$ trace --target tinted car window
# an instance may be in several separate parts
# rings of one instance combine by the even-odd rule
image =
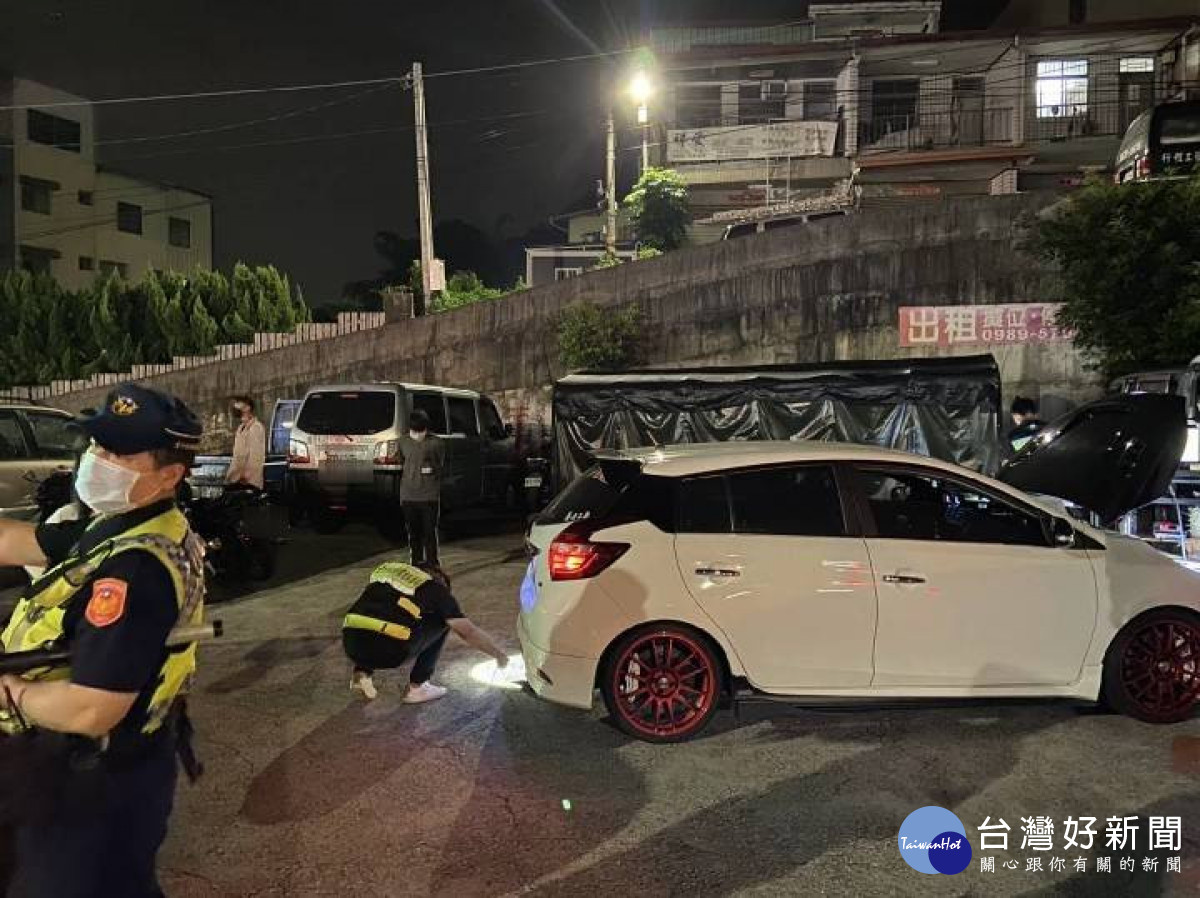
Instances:
[[[806,536],[844,536],[846,531],[838,490],[832,468],[825,466],[800,466],[729,474],[729,486],[735,532],[746,534],[772,534]]]
[[[0,411],[0,461],[24,459],[29,457],[24,435],[15,413],[10,411]]]
[[[879,537],[890,538],[1046,546],[1047,540],[1040,518],[1005,501],[958,482],[933,474],[911,472],[867,470],[863,472],[863,484]]]
[[[362,435],[378,433],[395,425],[396,394],[380,391],[347,391],[343,392],[326,392],[310,394],[305,400],[296,423],[298,428],[308,433],[318,435]]]
[[[502,438],[504,434],[504,428],[502,420],[494,405],[488,400],[481,399],[479,403],[479,413],[483,433],[493,438]]]
[[[474,400],[460,397],[448,397],[447,402],[449,413],[449,433],[462,433],[469,437],[477,436],[479,432],[476,417]]]
[[[576,477],[538,516],[537,522],[541,524],[557,524],[596,519],[608,514],[616,504],[623,489],[609,483],[598,466],[594,466]]]
[[[444,397],[440,393],[412,393],[412,410],[423,410],[429,417],[431,431],[436,434],[448,434]]]
[[[679,504],[678,531],[684,533],[731,533],[731,517],[724,476],[713,476],[686,480],[680,489]]]
[[[46,412],[28,411],[26,417],[33,432],[35,447],[35,454],[37,458],[69,460],[74,458],[77,449],[82,449],[82,436],[78,430],[69,427],[71,418]]]

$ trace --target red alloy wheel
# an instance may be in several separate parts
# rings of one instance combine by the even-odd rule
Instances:
[[[610,712],[624,731],[647,741],[666,742],[682,741],[692,737],[706,725],[715,711],[721,680],[720,667],[712,649],[700,638],[684,630],[672,628],[641,632],[627,638],[615,653],[604,692]]]
[[[1200,696],[1200,625],[1183,615],[1163,614],[1154,616],[1134,626],[1128,634],[1123,634],[1118,668],[1120,709],[1143,721],[1159,723],[1175,722],[1187,718]]]

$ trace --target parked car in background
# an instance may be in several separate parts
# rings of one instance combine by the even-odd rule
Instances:
[[[724,697],[782,698],[793,704],[932,699],[1051,697],[1104,702],[1143,721],[1165,723],[1189,718],[1200,695],[1200,577],[1139,541],[1077,521],[1031,493],[1055,495],[1087,507],[1105,521],[1158,496],[1168,483],[1183,446],[1182,404],[1172,396],[1113,397],[1081,408],[1051,424],[993,479],[955,464],[879,447],[817,442],[729,442],[605,452],[536,518],[528,535],[531,563],[521,589],[518,631],[529,683],[538,696],[588,709],[598,688],[616,725],[639,739],[664,742],[688,739],[704,729]]]
[[[36,495],[39,483],[56,471],[71,471],[81,438],[79,432],[69,427],[73,417],[66,412],[24,401],[0,399],[0,515],[32,520],[36,517],[38,509]]]
[[[1118,183],[1147,180],[1159,177],[1188,174],[1195,170],[1200,162],[1200,102],[1172,102],[1157,105],[1139,115],[1130,123],[1121,142],[1114,165],[1114,180]]]
[[[264,489],[273,498],[282,501],[285,497],[288,446],[292,427],[302,401],[298,399],[282,399],[276,401],[267,433],[267,443],[264,469]],[[225,478],[231,459],[228,455],[204,455],[197,457],[189,478],[194,497],[209,499],[219,497],[224,491]]]
[[[450,514],[483,506],[517,508],[525,484],[510,426],[505,425],[493,400],[477,392],[447,387],[406,383],[322,385],[308,391],[291,432],[288,457],[288,493],[299,506],[308,510],[320,529],[336,529],[349,512],[362,511],[372,514],[383,527],[400,531],[399,491],[402,462],[398,440],[407,432],[410,412],[418,408],[428,413],[432,431],[446,443],[446,467],[442,487],[442,511]]]

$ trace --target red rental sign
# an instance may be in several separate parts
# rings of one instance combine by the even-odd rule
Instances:
[[[904,347],[942,347],[972,345],[989,346],[1034,343],[1063,343],[1072,341],[1073,332],[1056,322],[1056,315],[1062,304],[1055,303],[1023,303],[999,305],[903,307],[899,309],[899,346]]]

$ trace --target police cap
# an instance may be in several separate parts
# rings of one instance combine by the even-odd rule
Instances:
[[[200,421],[181,400],[164,392],[131,383],[120,385],[109,394],[102,409],[93,415],[77,419],[76,425],[101,447],[121,456],[162,449],[197,450],[203,431]]]

